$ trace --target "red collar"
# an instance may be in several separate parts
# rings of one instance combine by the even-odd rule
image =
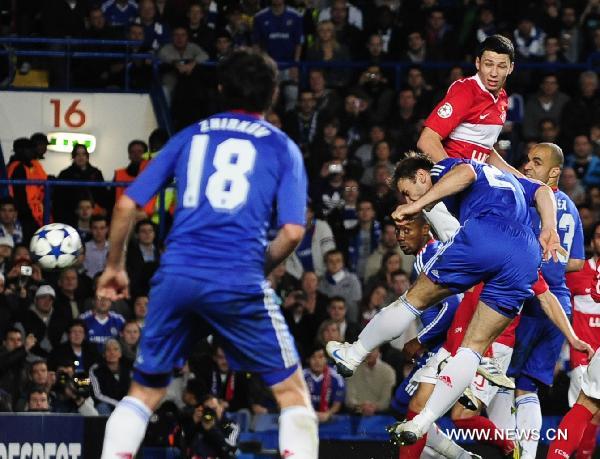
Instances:
[[[263,114],[259,112],[252,112],[240,109],[236,109],[234,110],[230,110],[231,113],[240,114],[251,116],[259,119],[263,119]]]
[[[555,192],[559,191],[558,187],[551,187],[552,191]]]

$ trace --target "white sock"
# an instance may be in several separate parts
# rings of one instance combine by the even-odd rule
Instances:
[[[427,433],[426,447],[428,447],[435,451],[436,455],[432,457],[440,457],[440,455],[448,459],[458,459],[469,458],[471,457],[469,453],[453,441],[434,423],[429,429]]]
[[[464,391],[470,384],[476,372],[478,366],[481,360],[481,355],[474,351],[468,348],[460,347],[454,356],[448,359],[447,363],[439,374],[433,391],[423,410],[413,419],[420,425],[429,430],[430,425],[446,413],[460,397]]]
[[[279,446],[282,457],[292,457],[295,459],[317,459],[319,447],[318,432],[318,424],[316,415],[312,409],[304,406],[293,406],[282,409],[279,418]]]
[[[528,393],[515,398],[516,412],[516,425],[520,432],[528,433],[531,432],[539,433],[542,426],[542,420],[541,409],[537,393]],[[535,440],[536,436],[526,437],[520,441],[523,449],[522,456],[523,459],[535,459],[539,440]]]
[[[138,399],[130,396],[126,396],[119,403],[107,421],[101,459],[121,459],[129,454],[133,457],[137,452],[139,447],[143,440],[148,422],[152,412],[147,406]]]
[[[516,429],[516,421],[514,411],[514,391],[510,389],[499,388],[496,394],[486,409],[488,417],[500,430]]]
[[[388,342],[400,336],[421,313],[405,299],[405,294],[398,299],[383,309],[373,317],[359,335],[359,341],[367,353],[384,343]],[[362,361],[366,355],[359,359]]]

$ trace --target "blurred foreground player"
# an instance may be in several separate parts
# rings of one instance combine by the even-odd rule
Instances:
[[[159,269],[153,279],[147,316],[135,364],[131,389],[107,421],[102,459],[132,458],[139,448],[151,413],[165,393],[172,371],[185,357],[196,340],[210,332],[220,337],[232,368],[258,373],[272,389],[281,408],[279,438],[282,457],[314,459],[318,454],[317,420],[310,401],[292,338],[264,275],[290,255],[303,236],[307,183],[300,152],[287,136],[262,119],[262,115],[270,106],[276,89],[277,71],[273,60],[255,52],[239,51],[219,65],[219,88],[228,112],[215,115],[183,130],[172,139],[116,203],[111,230],[110,250],[106,269],[98,283],[97,296],[117,299],[127,296],[128,281],[124,265],[124,255],[127,238],[135,217],[136,206],[142,206],[174,176],[177,186],[177,209]],[[267,247],[266,235],[269,225],[276,201],[279,233]]]

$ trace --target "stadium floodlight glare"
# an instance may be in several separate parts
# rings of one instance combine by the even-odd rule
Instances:
[[[53,132],[47,134],[48,142],[48,150],[58,152],[65,152],[69,153],[72,151],[74,144],[82,144],[86,146],[89,153],[95,152],[96,144],[96,137],[90,134],[70,132]]]

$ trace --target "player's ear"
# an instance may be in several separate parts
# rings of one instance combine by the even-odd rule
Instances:
[[[509,75],[513,72],[514,68],[514,62],[511,62],[509,68],[508,75]]]
[[[558,178],[560,175],[561,171],[560,167],[556,166],[556,167],[551,168],[549,172],[549,177],[552,178]]]
[[[478,72],[480,68],[480,59],[478,55],[475,60],[475,65]]]

